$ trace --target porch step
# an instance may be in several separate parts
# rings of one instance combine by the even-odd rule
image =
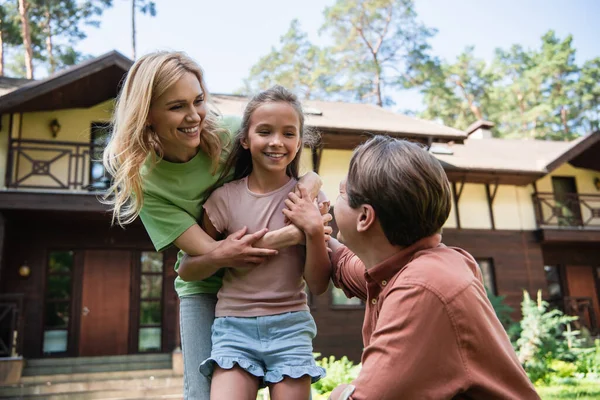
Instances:
[[[172,359],[171,354],[164,354],[159,354],[128,355],[118,356],[86,357],[64,358],[40,359],[32,359],[26,360],[22,375],[24,377],[44,375],[59,375],[83,373],[93,373],[123,371],[132,371],[149,370],[168,369],[172,369]]]
[[[24,377],[19,385],[0,387],[0,399],[29,399],[70,400],[103,399],[107,400],[130,399],[178,399],[182,398],[183,384],[182,376],[174,374],[172,370],[149,370],[145,371],[133,371],[96,373],[53,375],[30,377]]]

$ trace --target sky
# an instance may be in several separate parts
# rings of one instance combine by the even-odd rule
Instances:
[[[213,93],[231,93],[240,88],[252,65],[279,43],[279,39],[287,30],[292,19],[297,18],[311,40],[318,44],[327,43],[327,38],[319,35],[319,29],[324,22],[323,9],[335,3],[335,0],[156,0],[157,17],[137,14],[137,56],[156,50],[181,50],[186,52],[203,67],[209,91]],[[573,34],[577,63],[600,56],[600,0],[415,0],[418,18],[429,27],[436,28],[439,33],[430,41],[433,53],[451,62],[466,46],[475,45],[475,56],[491,62],[496,48],[508,48],[517,42],[527,48],[539,48],[541,36],[550,29],[555,30],[560,38]],[[115,49],[131,58],[131,0],[113,0],[114,6],[101,17],[101,27],[97,29],[92,27],[85,28],[88,37],[78,44],[77,49],[96,56]],[[422,108],[420,95],[414,91],[402,91],[394,96],[397,110],[408,109],[417,110]]]

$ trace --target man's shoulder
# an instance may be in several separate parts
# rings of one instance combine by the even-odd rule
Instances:
[[[445,302],[449,301],[478,279],[477,264],[471,255],[462,249],[441,245],[437,247],[417,252],[411,260],[396,276],[394,286],[420,286],[429,291],[433,292]]]

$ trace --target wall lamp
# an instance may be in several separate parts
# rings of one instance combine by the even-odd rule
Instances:
[[[31,270],[29,266],[26,264],[28,264],[25,260],[25,263],[19,267],[18,274],[23,278],[27,278],[30,276],[31,272]]]
[[[53,138],[56,138],[61,129],[61,126],[57,119],[52,119],[49,124],[49,128],[51,132]]]

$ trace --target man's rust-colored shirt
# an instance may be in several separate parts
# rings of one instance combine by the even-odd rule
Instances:
[[[356,400],[423,399],[514,399],[540,399],[519,362],[506,333],[498,319],[486,295],[480,270],[472,256],[462,249],[447,247],[441,243],[441,235],[436,234],[421,240],[367,271],[364,265],[349,249],[342,247],[335,252],[332,260],[334,284],[351,297],[356,296],[367,302],[362,334],[364,345],[361,373],[353,383],[357,388],[350,398]]]

